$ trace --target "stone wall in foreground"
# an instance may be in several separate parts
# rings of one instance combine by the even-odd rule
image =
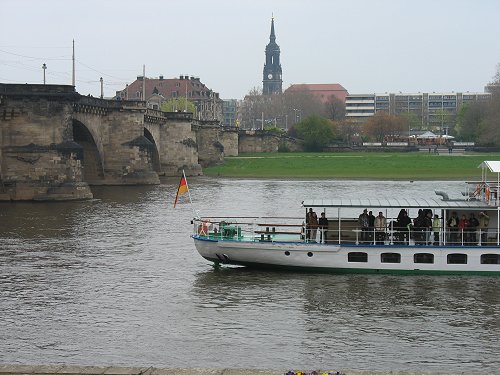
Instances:
[[[339,371],[341,375],[446,375],[450,375],[453,373],[431,372],[398,372],[386,371],[382,372],[370,371],[353,371],[342,369],[287,369],[277,370],[255,369],[235,369],[185,368],[173,368],[137,367],[112,367],[90,366],[54,365],[9,365],[5,364],[0,366],[0,375],[106,375],[282,375],[289,371],[311,371],[315,370],[320,373],[329,372],[333,374]],[[475,375],[471,372],[465,372],[469,375]],[[499,372],[489,374],[500,374]]]

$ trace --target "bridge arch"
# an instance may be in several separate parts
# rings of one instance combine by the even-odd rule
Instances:
[[[98,184],[104,180],[104,172],[103,161],[96,142],[90,130],[81,122],[73,118],[72,122],[73,138],[74,142],[78,143],[83,149],[83,158],[82,162],[84,181],[90,184]]]
[[[150,141],[153,145],[151,149],[151,158],[153,169],[155,172],[159,173],[161,170],[160,158],[158,148],[158,144],[155,140],[155,138],[151,132],[146,128],[144,128],[144,137]]]

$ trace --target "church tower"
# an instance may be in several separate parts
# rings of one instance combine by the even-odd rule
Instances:
[[[266,95],[278,93],[282,93],[282,70],[280,62],[280,49],[276,42],[276,38],[274,28],[274,18],[272,18],[270,38],[270,41],[266,47],[265,52],[266,60],[263,71],[263,94]]]

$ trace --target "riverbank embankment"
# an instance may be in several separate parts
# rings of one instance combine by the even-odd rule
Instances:
[[[219,177],[258,178],[289,179],[309,179],[315,178],[333,179],[396,180],[461,180],[481,177],[481,170],[477,167],[485,160],[499,160],[500,153],[470,153],[458,155],[448,154],[441,156],[431,153],[361,152],[347,152],[343,153],[274,153],[246,154],[235,157],[226,157],[224,164],[203,169],[205,175]]]
[[[298,369],[276,370],[254,369],[220,369],[198,368],[167,368],[145,367],[121,367],[57,365],[0,365],[0,375],[104,375],[282,375],[289,371],[293,371],[297,372],[300,370],[308,372],[313,371],[310,369]],[[450,375],[451,373],[432,372],[434,373],[394,372],[389,371],[385,372],[357,371],[341,370],[341,374],[350,375],[423,375]],[[333,369],[325,370],[335,373]],[[468,375],[473,373],[467,372]]]

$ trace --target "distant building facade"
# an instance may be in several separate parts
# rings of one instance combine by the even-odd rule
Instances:
[[[223,121],[223,101],[219,98],[219,94],[210,89],[203,84],[198,77],[182,75],[178,78],[166,79],[162,76],[158,78],[149,78],[140,76],[123,90],[116,92],[116,96],[124,100],[146,100],[148,108],[156,109],[160,109],[163,103],[173,98],[185,97],[196,106],[197,112],[195,115],[199,120],[214,120]],[[143,89],[145,93],[145,98],[143,98]],[[179,108],[180,112],[184,109]]]
[[[239,126],[238,111],[239,107],[239,103],[237,99],[223,99],[223,126],[228,127],[235,127]]]
[[[332,96],[337,98],[343,103],[348,95],[348,91],[341,85],[337,83],[334,84],[293,84],[284,91],[289,92],[303,92],[311,95],[318,99],[323,104],[327,103]]]
[[[282,93],[282,70],[280,60],[280,48],[276,42],[276,39],[274,27],[274,17],[271,23],[270,42],[266,45],[265,54],[266,59],[263,71],[263,94],[267,95],[271,94]]]
[[[354,94],[349,95],[345,98],[346,110],[346,118],[361,122],[366,120],[379,111],[384,111],[396,115],[404,113],[412,113],[416,119],[420,121],[423,126],[434,128],[443,128],[450,127],[455,123],[455,119],[459,109],[465,103],[476,101],[488,100],[492,97],[490,93],[455,93],[401,93],[371,94]]]

